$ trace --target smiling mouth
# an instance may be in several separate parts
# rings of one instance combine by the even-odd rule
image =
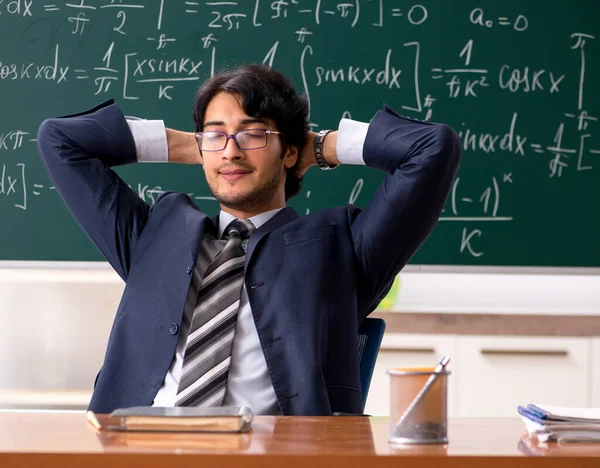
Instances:
[[[230,181],[238,180],[239,179],[246,175],[250,174],[250,171],[244,170],[233,170],[231,171],[220,171],[219,173],[225,180]]]

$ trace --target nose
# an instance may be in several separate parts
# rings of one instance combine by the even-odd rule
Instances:
[[[244,155],[242,151],[239,147],[233,135],[229,135],[227,140],[226,145],[222,152],[222,158],[230,160],[237,160],[241,159]]]

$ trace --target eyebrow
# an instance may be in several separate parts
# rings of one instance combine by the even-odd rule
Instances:
[[[240,125],[245,125],[253,123],[261,123],[267,125],[268,125],[267,121],[265,119],[259,118],[247,118],[249,119],[244,119],[240,121]],[[226,122],[220,121],[209,121],[205,123],[204,122],[203,128],[207,127],[208,126],[224,126]]]

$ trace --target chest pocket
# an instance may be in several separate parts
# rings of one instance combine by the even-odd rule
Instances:
[[[331,225],[324,226],[318,226],[305,228],[300,230],[290,231],[283,234],[285,245],[288,246],[304,242],[326,238],[333,238],[335,234],[335,226]]]

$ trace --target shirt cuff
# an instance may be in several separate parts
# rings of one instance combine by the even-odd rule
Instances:
[[[161,120],[131,120],[127,119],[127,123],[131,131],[135,143],[137,158],[137,162],[168,162],[168,147],[164,122]]]
[[[364,165],[363,148],[369,126],[369,124],[348,119],[342,117],[338,129],[338,135],[336,147],[337,156],[341,164]]]

